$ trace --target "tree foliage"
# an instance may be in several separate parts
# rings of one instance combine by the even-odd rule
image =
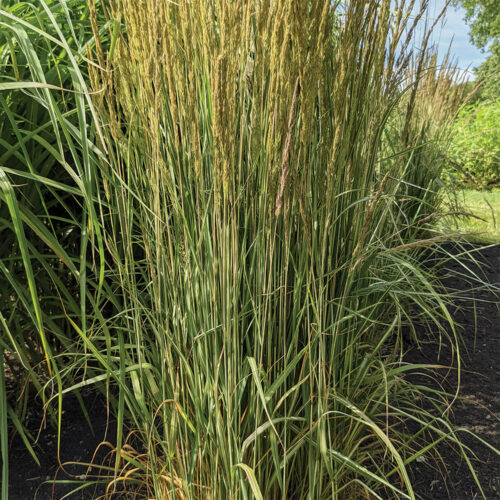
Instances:
[[[499,98],[500,94],[500,43],[498,42],[493,44],[491,55],[476,69],[476,73],[479,80],[484,80],[484,83],[480,91],[480,98],[483,100],[494,100]]]
[[[465,9],[466,15],[465,19],[468,23],[470,27],[470,31],[469,35],[472,43],[482,49],[488,48],[491,52],[487,59],[476,69],[477,77],[485,82],[480,92],[481,99],[490,100],[496,99],[500,94],[500,2],[497,0],[456,0],[455,4],[460,5]]]
[[[466,20],[469,24],[471,29],[470,34],[471,41],[479,48],[483,48],[492,40],[498,39],[500,35],[500,2],[497,0],[457,0],[456,4],[461,4],[466,12]]]

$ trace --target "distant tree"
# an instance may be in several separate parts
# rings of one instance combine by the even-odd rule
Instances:
[[[500,2],[497,0],[455,0],[455,5],[460,5],[466,10],[466,16],[465,20],[469,23],[471,29],[470,34],[471,41],[479,48],[483,48],[491,41],[496,39],[497,43],[500,36]]]
[[[491,53],[483,64],[476,69],[477,76],[481,79],[488,78],[480,93],[482,99],[496,99],[500,98],[500,0],[455,0],[455,5],[460,5],[465,9],[466,15],[465,21],[470,25],[470,40],[479,48],[484,49],[490,44],[488,49]]]
[[[480,98],[490,100],[500,99],[500,42],[497,40],[492,46],[491,51],[491,55],[475,71],[477,76],[481,80],[486,78],[485,84],[483,86],[480,91]]]

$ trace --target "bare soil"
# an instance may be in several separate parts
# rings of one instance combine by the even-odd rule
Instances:
[[[112,444],[116,443],[116,423],[108,413],[103,396],[88,391],[83,395],[86,408],[92,428],[89,425],[76,398],[69,396],[63,400],[63,414],[60,456],[60,465],[57,460],[57,433],[49,424],[40,430],[42,410],[39,401],[34,401],[28,416],[27,427],[34,436],[40,433],[34,449],[40,462],[40,467],[28,452],[19,436],[15,436],[11,443],[9,451],[9,500],[27,500],[31,499],[44,500],[67,498],[89,500],[98,498],[105,492],[102,483],[65,496],[79,486],[78,480],[89,470],[83,464],[91,462],[101,464],[111,447],[103,446],[94,457],[94,453],[99,444],[106,441]],[[67,483],[54,483],[53,479],[71,481]]]
[[[499,450],[500,445],[500,330],[498,297],[492,290],[478,284],[477,278],[494,285],[500,285],[500,245],[472,252],[477,262],[467,261],[468,272],[456,262],[448,262],[441,271],[446,290],[462,296],[455,300],[451,312],[455,321],[461,326],[458,331],[462,341],[460,345],[462,366],[459,396],[453,405],[449,416],[454,428],[467,429]],[[466,462],[456,448],[443,444],[438,446],[436,452],[419,463],[414,462],[410,469],[416,493],[422,500],[472,500],[484,498]],[[460,431],[456,434],[464,444],[470,448],[469,456],[482,488],[485,498],[489,500],[500,500],[500,465],[499,456],[468,432]],[[456,367],[456,356],[449,342],[436,336],[435,332],[423,331],[418,334],[422,341],[407,354],[406,361],[414,363],[427,363]],[[437,390],[442,389],[454,394],[458,387],[457,370],[451,369],[437,372],[441,374],[434,382],[427,377],[419,382]],[[456,253],[458,249],[449,246],[450,251]],[[457,277],[457,270],[463,276]]]

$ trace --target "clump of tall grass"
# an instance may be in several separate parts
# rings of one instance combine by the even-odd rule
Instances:
[[[144,434],[150,456],[147,466],[157,497],[170,497],[296,496],[301,497],[355,496],[384,487],[413,496],[405,465],[412,457],[390,423],[399,416],[391,394],[396,391],[400,402],[413,398],[413,388],[403,382],[396,365],[381,362],[380,348],[400,328],[402,303],[398,296],[407,286],[420,287],[417,270],[404,267],[391,211],[399,189],[377,173],[382,133],[391,110],[401,96],[400,79],[407,71],[406,47],[400,37],[415,26],[407,15],[391,13],[390,3],[352,2],[343,6],[321,2],[258,2],[161,4],[131,1],[108,5],[110,18],[119,19],[125,28],[116,45],[112,67],[97,46],[96,62],[107,71],[93,72],[94,89],[106,88],[95,100],[108,126],[107,145],[111,160],[104,166],[109,213],[107,246],[114,260],[125,325],[121,347],[121,373],[132,389],[122,392],[137,426]]]
[[[409,75],[412,38],[427,6],[423,1],[417,16],[410,15],[415,1],[299,2],[295,0],[168,2],[130,0],[89,2],[88,18],[92,33],[87,43],[72,47],[56,24],[56,41],[68,57],[76,118],[66,118],[34,61],[28,61],[33,80],[41,83],[34,96],[49,112],[48,124],[60,139],[58,161],[67,169],[67,184],[51,184],[49,176],[23,175],[31,181],[56,190],[72,187],[80,218],[70,219],[81,232],[77,256],[68,257],[63,237],[45,238],[50,253],[66,264],[79,291],[77,303],[63,292],[57,296],[67,329],[56,356],[52,341],[41,343],[60,395],[92,383],[108,393],[118,420],[118,441],[109,494],[123,485],[158,498],[352,498],[387,495],[415,498],[406,466],[424,453],[397,423],[411,418],[438,441],[450,433],[445,421],[422,411],[413,404],[421,389],[408,383],[395,342],[412,306],[432,318],[451,319],[445,305],[411,254],[423,244],[404,217],[395,216],[411,163],[404,150],[406,170],[382,169],[388,155],[383,134],[404,94],[400,83]],[[12,181],[5,175],[2,194],[21,245],[27,243]],[[26,309],[41,312],[32,318],[42,337],[49,324],[33,288],[30,297],[22,290]],[[147,453],[131,450],[123,434],[125,420],[134,427]],[[36,282],[30,266],[33,250],[27,248],[21,261],[29,280]],[[30,28],[10,16],[13,31]],[[410,124],[417,111],[409,105],[405,119]],[[421,140],[418,154],[428,146]]]
[[[382,164],[382,171],[387,172],[400,183],[399,199],[396,217],[400,218],[402,226],[407,226],[406,231],[414,230],[421,233],[423,220],[435,222],[440,215],[439,209],[445,189],[441,179],[451,139],[453,123],[466,97],[464,86],[460,84],[465,76],[450,61],[450,53],[446,54],[441,63],[438,65],[438,54],[434,46],[427,49],[425,44],[421,51],[412,59],[407,71],[405,80],[408,90],[401,99],[384,132],[384,146],[387,158]],[[427,225],[428,230],[433,225]]]

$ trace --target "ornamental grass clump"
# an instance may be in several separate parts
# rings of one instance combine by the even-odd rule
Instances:
[[[24,175],[48,190],[74,189],[78,205],[62,207],[77,216],[64,222],[80,230],[81,240],[65,259],[79,299],[59,294],[61,316],[67,326],[56,354],[41,335],[42,347],[52,369],[36,379],[49,385],[55,380],[57,398],[92,384],[107,395],[119,429],[112,462],[102,467],[109,497],[128,489],[148,498],[179,499],[415,497],[407,467],[444,437],[459,442],[444,417],[432,417],[416,404],[423,390],[407,381],[404,375],[413,368],[401,362],[401,332],[415,310],[434,321],[443,318],[454,327],[444,299],[435,291],[429,271],[421,268],[415,252],[439,239],[417,240],[418,232],[405,229],[426,223],[396,215],[405,197],[403,172],[412,167],[405,148],[403,168],[397,150],[388,155],[383,133],[405,96],[404,82],[410,72],[412,40],[427,5],[424,1],[415,17],[415,1],[300,2],[295,0],[225,1],[88,0],[86,42],[75,47],[59,29],[49,42],[64,47],[71,77],[73,112],[69,117],[45,85],[35,97],[50,110],[49,125],[61,134],[58,155],[45,146],[67,169],[66,183],[50,184],[49,176]],[[13,184],[5,180],[2,194],[21,242]],[[62,235],[44,238],[51,252],[64,262],[67,251]],[[403,421],[413,420],[428,438],[424,447],[404,432]],[[449,402],[445,394],[430,394],[445,411]],[[40,334],[47,330],[42,302],[39,322]],[[29,249],[20,261],[29,275]],[[133,441],[124,434],[125,423],[133,429]],[[9,17],[16,30],[30,28]],[[33,65],[32,80],[44,82]],[[414,110],[409,106],[405,120],[411,121]]]
[[[419,20],[390,12],[391,3],[351,2],[343,6],[321,2],[245,2],[155,3],[130,0],[107,5],[109,19],[119,19],[124,28],[115,46],[113,61],[97,48],[91,74],[94,90],[105,89],[93,99],[107,126],[106,145],[110,160],[101,166],[105,174],[107,245],[116,269],[117,298],[122,310],[120,371],[129,388],[123,395],[135,425],[143,432],[149,455],[138,476],[148,475],[157,497],[226,498],[251,496],[313,498],[355,496],[386,488],[398,494],[413,494],[406,467],[412,456],[393,425],[400,414],[395,405],[411,404],[413,388],[405,384],[394,358],[381,359],[381,346],[400,331],[405,286],[424,287],[426,283],[393,247],[401,244],[391,210],[400,190],[377,172],[384,126],[401,93],[401,77],[406,75],[410,58],[403,36],[411,33]]]
[[[412,58],[404,80],[409,89],[401,98],[384,131],[383,147],[385,158],[381,163],[383,172],[387,172],[399,182],[400,188],[395,217],[400,218],[400,222],[405,228],[405,232],[417,231],[422,237],[423,221],[436,221],[443,215],[439,209],[445,192],[441,178],[446,166],[446,160],[452,139],[453,122],[467,97],[462,83],[465,73],[458,70],[456,66],[449,61],[449,52],[438,65],[438,54],[433,46],[427,49],[424,44],[423,50]],[[437,231],[430,224],[425,226],[428,236]],[[412,239],[410,235],[404,237]]]

